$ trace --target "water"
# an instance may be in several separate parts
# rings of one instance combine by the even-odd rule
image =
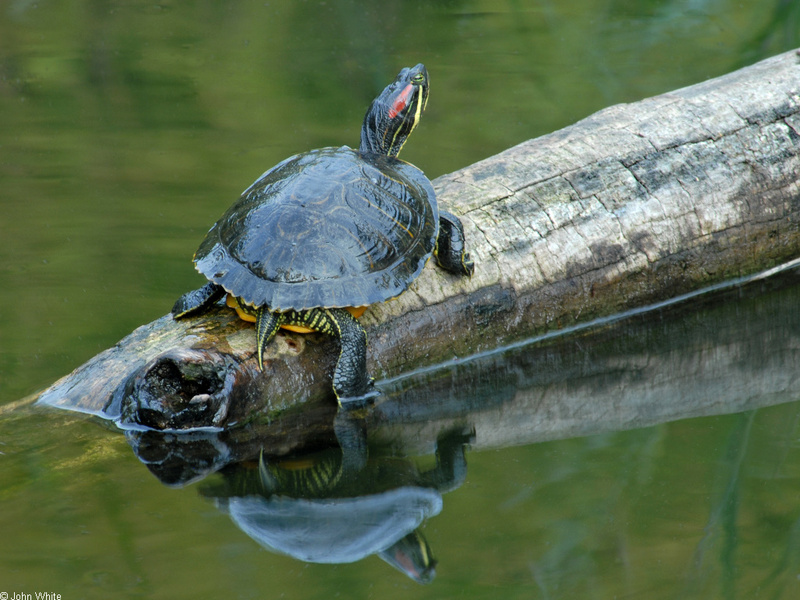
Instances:
[[[457,490],[443,494],[443,511],[421,527],[440,565],[431,586],[419,585],[374,557],[345,566],[306,564],[262,550],[193,486],[165,487],[143,467],[121,434],[75,416],[10,409],[17,400],[47,385],[139,326],[164,314],[180,294],[202,282],[188,261],[206,229],[229,203],[265,169],[292,153],[324,145],[355,144],[366,104],[401,67],[424,61],[433,78],[429,109],[402,154],[433,178],[616,103],[631,101],[712,77],[798,45],[800,6],[796,2],[718,1],[654,2],[528,2],[369,3],[259,2],[228,4],[6,3],[0,12],[0,307],[0,593],[54,591],[66,598],[145,597],[392,597],[657,598],[792,598],[798,595],[797,402],[622,431],[502,447],[476,444],[467,454],[468,478]],[[795,300],[792,281],[782,290],[731,304],[734,323],[783,324]],[[658,336],[639,332],[639,357],[658,356]],[[680,313],[695,333],[705,331],[700,311]],[[758,354],[741,357],[743,365],[758,364]],[[788,360],[795,351],[791,345],[778,353]],[[721,353],[718,339],[705,351]]]

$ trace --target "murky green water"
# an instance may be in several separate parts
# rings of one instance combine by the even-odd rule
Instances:
[[[52,382],[140,325],[164,314],[178,295],[201,282],[188,261],[204,232],[239,192],[268,167],[292,153],[315,147],[355,143],[366,103],[403,66],[423,61],[433,77],[429,109],[403,154],[434,178],[532,137],[563,127],[607,105],[630,101],[693,83],[800,45],[800,3],[775,0],[600,2],[438,2],[53,3],[6,2],[0,11],[0,366],[0,593],[57,592],[65,599],[121,597],[328,598],[460,597],[467,598],[795,598],[800,592],[798,405],[795,401],[728,416],[709,416],[636,429],[501,448],[479,442],[467,453],[468,479],[456,490],[443,495],[443,510],[421,528],[439,562],[436,580],[424,588],[374,557],[348,565],[307,564],[263,550],[197,491],[200,483],[177,489],[163,486],[139,461],[120,433],[66,414],[9,410],[12,403]],[[777,402],[793,401],[795,345],[768,340],[740,351],[740,365],[758,371],[766,347],[777,352],[756,391],[717,387],[720,405],[736,395],[747,408],[767,396]],[[789,280],[784,290],[732,302],[727,322],[756,329],[799,329],[793,319],[797,285]],[[652,324],[623,334],[638,342],[620,351],[613,336],[585,346],[637,357],[638,366],[626,363],[627,382],[663,354]],[[736,347],[706,328],[700,312],[680,312],[677,317],[691,335],[708,331],[707,356]],[[513,365],[507,384],[518,384],[526,367]],[[559,373],[547,356],[529,363]],[[577,365],[581,346],[573,339],[570,354]]]

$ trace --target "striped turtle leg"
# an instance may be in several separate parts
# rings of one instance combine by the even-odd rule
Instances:
[[[471,276],[474,271],[474,264],[466,250],[465,238],[461,221],[457,216],[445,211],[439,211],[439,232],[434,252],[439,265],[446,270],[454,274]]]
[[[263,370],[263,354],[266,347],[274,337],[284,320],[284,314],[272,312],[264,307],[260,307],[257,312],[256,318],[257,350],[257,356],[259,369]]]
[[[329,316],[340,340],[340,352],[333,376],[333,387],[340,404],[362,396],[368,392],[371,380],[367,373],[366,364],[367,341],[366,332],[358,321],[347,310],[334,308],[324,310]]]
[[[338,308],[325,308],[323,309],[313,309],[299,313],[294,313],[298,319],[297,323],[326,334],[338,337],[340,342],[340,352],[333,376],[333,390],[340,404],[363,398],[369,391],[371,380],[366,371],[366,332],[356,319],[347,310]]]

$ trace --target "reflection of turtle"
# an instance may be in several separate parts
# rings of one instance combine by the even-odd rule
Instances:
[[[309,562],[322,563],[345,563],[357,561],[376,553],[384,560],[418,582],[427,583],[435,576],[435,562],[427,542],[418,529],[424,520],[439,513],[442,507],[441,493],[454,489],[463,483],[466,473],[464,448],[472,436],[456,430],[439,437],[436,453],[436,467],[421,473],[410,460],[398,458],[372,458],[355,469],[347,450],[329,449],[312,454],[268,462],[262,458],[258,463],[232,465],[220,471],[225,480],[201,488],[203,494],[216,500],[218,506],[229,514],[236,525],[265,548]]]
[[[429,88],[427,71],[422,64],[402,70],[372,103],[364,119],[359,151],[346,147],[315,150],[290,157],[260,177],[210,230],[195,255],[196,268],[210,280],[206,286],[181,297],[171,311],[178,318],[206,308],[228,293],[228,302],[243,319],[256,322],[258,363],[263,367],[263,350],[281,327],[304,332],[314,330],[339,337],[341,349],[333,378],[333,389],[340,401],[365,395],[370,381],[366,371],[366,334],[357,319],[367,306],[400,295],[420,273],[432,253],[443,268],[455,274],[471,275],[474,267],[465,250],[463,229],[458,217],[438,210],[434,190],[423,172],[396,157],[426,107]]]

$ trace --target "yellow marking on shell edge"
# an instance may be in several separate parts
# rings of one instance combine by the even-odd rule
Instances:
[[[248,322],[255,323],[256,319],[255,314],[251,314],[244,311],[240,306],[236,298],[229,293],[226,298],[226,305],[236,311],[240,319]],[[302,325],[282,324],[281,328],[294,332],[301,333],[311,333],[316,330]],[[364,313],[367,307],[364,306],[360,307],[344,307],[349,312],[357,319]]]
[[[282,324],[280,328],[283,329],[294,332],[299,333],[305,334],[314,332],[314,330],[310,328],[302,326],[285,324]]]

